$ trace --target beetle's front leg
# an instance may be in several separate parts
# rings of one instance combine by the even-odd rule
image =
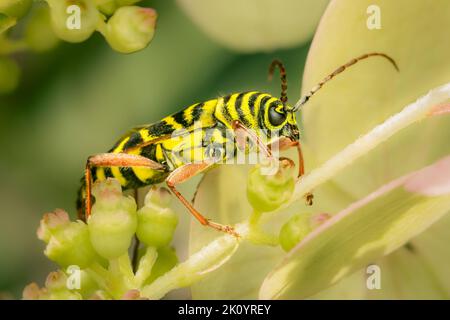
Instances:
[[[296,142],[293,142],[292,146],[295,146],[297,148],[299,163],[299,169],[298,178],[300,178],[305,174],[304,163],[304,159],[302,151],[300,142],[298,141],[294,141]],[[313,200],[314,196],[313,196],[312,192],[308,192],[305,196],[306,203],[309,207],[310,206],[313,204]]]
[[[299,166],[298,170],[298,174],[297,178],[299,179],[305,174],[304,163],[304,159],[302,151],[300,142],[298,141],[294,141],[288,138],[284,138],[279,142],[279,146],[280,150],[284,150],[289,148],[294,147],[297,149]],[[305,196],[306,204],[310,206],[311,205],[313,204],[313,194],[309,191]]]

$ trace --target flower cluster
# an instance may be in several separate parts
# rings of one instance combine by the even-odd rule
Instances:
[[[132,53],[144,49],[152,40],[156,26],[157,14],[154,9],[135,6],[141,0],[45,0],[46,3],[35,3],[31,0],[2,0],[0,4],[0,94],[10,92],[16,88],[19,81],[20,71],[15,61],[9,56],[13,53],[20,51],[28,50],[39,53],[50,50],[56,46],[59,39],[69,42],[77,43],[85,41],[96,31],[100,32],[114,50],[123,53]],[[14,38],[11,31],[20,22],[20,26],[16,29],[24,31],[14,32]]]
[[[94,184],[93,192],[96,201],[92,209],[92,214],[86,223],[81,221],[70,221],[67,213],[59,210],[44,215],[37,233],[39,238],[46,243],[45,255],[60,266],[60,270],[49,274],[44,288],[40,289],[34,282],[24,289],[24,299],[113,299],[140,297],[140,290],[177,264],[178,259],[170,244],[179,219],[168,206],[170,198],[167,189],[152,188],[146,196],[144,206],[138,210],[135,202],[132,197],[122,195],[121,186],[117,180],[109,179],[104,182]],[[135,245],[133,262],[128,252]]]

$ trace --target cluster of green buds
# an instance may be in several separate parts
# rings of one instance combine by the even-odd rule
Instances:
[[[77,43],[85,41],[96,31],[100,32],[114,50],[123,53],[132,53],[144,49],[152,40],[156,28],[157,12],[151,8],[145,8],[135,5],[141,0],[46,0],[38,3],[32,0],[1,0],[0,5],[0,94],[9,93],[17,87],[20,76],[20,71],[15,60],[11,58],[12,54],[21,51],[30,51],[40,53],[53,49],[57,44],[59,39],[64,41]],[[11,32],[17,26],[17,31]]]
[[[170,245],[179,219],[169,207],[170,193],[165,189],[152,188],[146,196],[144,206],[138,210],[134,199],[130,196],[123,196],[119,181],[112,179],[95,183],[92,191],[95,198],[95,203],[92,208],[92,213],[86,223],[79,220],[70,222],[69,215],[61,209],[44,215],[37,233],[39,238],[46,243],[45,254],[49,259],[57,263],[61,269],[49,274],[44,289],[33,283],[25,288],[23,295],[24,299],[133,299],[142,298],[140,292],[145,287],[174,267],[179,262],[174,249]]]
[[[156,25],[157,16],[156,11],[150,8],[144,8],[132,5],[140,1],[132,0],[46,0],[50,7],[53,28],[58,37],[69,42],[82,42],[89,38],[95,31],[99,31],[103,35],[114,50],[124,53],[132,53],[143,49],[149,44],[153,37]]]

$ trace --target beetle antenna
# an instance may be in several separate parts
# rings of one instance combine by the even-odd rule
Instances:
[[[278,67],[280,71],[281,87],[281,92],[280,101],[284,104],[282,105],[286,105],[288,100],[287,93],[287,83],[286,70],[283,64],[280,60],[274,59],[270,65],[268,75],[268,80],[271,81],[274,73],[275,67]]]
[[[299,109],[318,91],[323,87],[323,85],[332,79],[337,75],[341,73],[349,67],[355,64],[360,61],[374,56],[378,56],[386,58],[394,67],[398,71],[400,71],[394,59],[387,55],[383,53],[372,52],[370,53],[364,54],[358,57],[351,60],[338,68],[333,72],[326,77],[305,95],[301,97],[301,98],[293,108],[293,113]]]

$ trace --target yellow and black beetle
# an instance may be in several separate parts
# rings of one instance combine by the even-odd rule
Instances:
[[[351,60],[337,69],[326,77],[308,93],[293,107],[287,103],[287,86],[286,73],[282,63],[276,60],[272,62],[269,71],[270,78],[277,66],[280,70],[282,91],[279,99],[268,94],[256,91],[237,93],[203,102],[194,104],[153,124],[138,127],[133,129],[120,139],[108,152],[89,157],[87,161],[82,185],[80,189],[77,204],[80,218],[85,219],[91,214],[91,186],[93,182],[111,177],[116,178],[124,189],[135,189],[148,185],[154,185],[165,181],[170,189],[201,224],[232,234],[237,235],[232,227],[220,224],[209,220],[196,210],[188,200],[180,194],[176,187],[179,184],[215,165],[215,161],[203,161],[207,157],[218,158],[208,146],[229,143],[231,138],[225,132],[230,129],[234,134],[232,143],[235,148],[245,149],[246,145],[240,145],[239,141],[247,141],[239,137],[244,136],[254,145],[259,147],[268,158],[272,157],[270,147],[275,138],[282,149],[289,147],[297,147],[299,156],[299,177],[304,174],[304,165],[299,140],[300,136],[296,120],[295,112],[303,105],[327,82],[350,66],[368,57],[379,56],[386,58],[399,70],[394,60],[385,54],[373,52],[365,54]],[[197,150],[192,158],[174,157],[172,151],[180,149],[180,138],[173,134],[179,130],[192,134],[197,130],[203,132],[200,139],[189,146],[189,152]],[[312,204],[312,195],[307,194],[307,203]],[[219,157],[229,157],[235,154],[227,152]],[[200,155],[202,160],[196,159],[195,154]]]

